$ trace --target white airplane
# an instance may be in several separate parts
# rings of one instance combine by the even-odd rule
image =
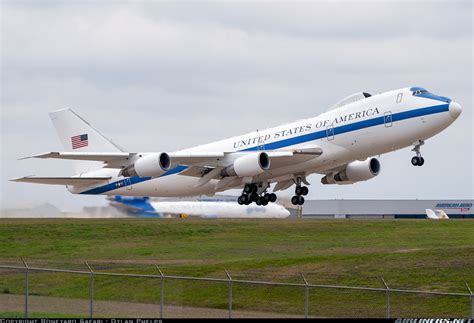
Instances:
[[[425,209],[426,214],[428,219],[437,219],[435,220],[442,219],[449,219],[448,215],[442,210],[437,210],[433,211],[432,209]]]
[[[126,152],[71,110],[66,108],[49,114],[66,151],[62,152],[49,152],[25,158],[50,158],[74,160],[76,175],[69,177],[39,177],[31,176],[13,179],[13,181],[59,185],[66,185],[69,191],[76,194],[177,197],[181,196],[210,195],[230,189],[243,188],[242,194],[238,199],[239,204],[250,204],[265,205],[276,200],[275,192],[296,185],[292,203],[301,206],[308,191],[307,176],[314,173],[324,175],[320,181],[324,184],[350,184],[371,179],[379,174],[381,166],[377,158],[371,157],[411,146],[416,155],[410,161],[415,166],[421,166],[425,163],[419,149],[427,139],[439,133],[453,123],[459,116],[462,110],[460,105],[448,98],[433,94],[421,87],[410,87],[373,95],[363,92],[351,95],[341,100],[319,116],[183,150],[172,152]],[[271,194],[268,189],[272,183],[276,183]],[[159,137],[152,136],[149,140],[154,143]],[[91,161],[104,163],[99,165]]]
[[[111,205],[116,208],[125,212],[130,215],[140,217],[159,217],[167,215],[182,215],[197,216],[207,218],[287,218],[291,213],[282,206],[276,203],[265,206],[255,206],[239,205],[233,201],[206,200],[190,201],[152,201],[147,197],[130,197],[116,196],[114,197],[108,197]]]

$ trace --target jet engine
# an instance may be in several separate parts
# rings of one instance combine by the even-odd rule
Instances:
[[[170,158],[167,153],[161,152],[163,153],[158,153],[148,154],[144,156],[139,158],[132,164],[123,169],[120,174],[126,177],[138,176],[141,177],[156,177],[161,175],[168,171],[170,166]]]
[[[325,176],[320,180],[324,184],[348,184],[357,182],[361,181],[365,181],[374,177],[378,175],[380,171],[381,167],[380,162],[375,158],[370,158],[363,161],[355,161],[350,163],[341,171],[332,173]]]
[[[270,160],[268,155],[264,151],[259,153],[248,153],[248,154],[238,158],[233,162],[233,164],[225,168],[221,172],[221,176],[224,177],[234,176],[245,177],[250,177],[255,176],[262,173],[270,168]]]

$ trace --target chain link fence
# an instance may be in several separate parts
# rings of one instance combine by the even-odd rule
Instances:
[[[0,315],[20,315],[26,318],[32,315],[77,315],[85,317],[195,317],[385,317],[418,317],[437,316],[474,318],[474,298],[469,285],[465,283],[465,293],[456,293],[393,288],[382,277],[380,282],[383,288],[314,284],[308,281],[304,275],[300,274],[300,282],[285,282],[250,280],[233,278],[230,272],[225,271],[225,278],[196,277],[165,274],[159,267],[155,265],[155,274],[143,274],[127,272],[113,272],[105,271],[101,268],[95,269],[86,262],[83,269],[69,269],[31,266],[23,260],[23,266],[13,265],[0,265]],[[133,294],[130,289],[140,289],[140,296]],[[35,288],[30,287],[33,279]],[[67,279],[70,285],[64,286]]]

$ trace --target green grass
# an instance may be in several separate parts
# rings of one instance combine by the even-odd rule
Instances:
[[[60,313],[38,312],[31,312],[33,313],[29,313],[28,318],[87,318],[87,316],[81,315],[75,315]],[[0,318],[16,318],[21,319],[25,317],[25,314],[22,312],[0,312]]]
[[[391,287],[456,292],[465,292],[464,280],[474,287],[474,220],[435,221],[417,220],[278,220],[120,219],[94,220],[22,220],[2,219],[0,223],[0,262],[17,263],[22,256],[33,265],[87,270],[83,263],[86,259],[98,271],[110,271],[157,274],[154,264],[158,264],[165,274],[216,277],[225,278],[225,268],[235,278],[292,282],[301,282],[301,271],[311,283],[383,287],[380,277],[384,278]],[[310,315],[335,316],[383,316],[385,312],[385,293],[338,291],[323,289],[313,289],[310,294]],[[301,288],[279,287],[273,288],[235,284],[233,306],[237,309],[303,313],[304,292]],[[450,297],[392,294],[393,314],[418,316],[422,315],[458,317],[469,315],[467,300]],[[227,308],[227,285],[219,283],[188,282],[166,280],[165,299],[167,304]],[[159,303],[159,281],[141,278],[96,277],[95,299]],[[89,294],[88,276],[47,273],[32,273],[30,280],[30,292],[39,295],[87,298]],[[7,290],[13,294],[23,293],[24,274],[4,271],[0,275],[0,291]]]

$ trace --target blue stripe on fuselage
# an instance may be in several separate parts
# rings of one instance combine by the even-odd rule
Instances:
[[[131,185],[150,180],[153,177],[141,177],[135,176],[129,178],[131,182],[127,182],[127,178],[111,183],[107,184],[103,186],[91,189],[87,191],[82,192],[79,194],[93,194],[95,195],[104,193],[113,190],[125,187]],[[162,177],[172,175],[180,172],[188,168],[187,166],[179,165],[174,168],[168,171],[159,177]]]
[[[295,145],[324,138],[328,135],[326,133],[327,129],[291,138],[285,139],[271,143],[265,144],[265,150],[272,150]],[[445,112],[449,111],[449,104],[445,104],[422,108],[396,113],[392,115],[392,122],[394,122],[422,116]],[[368,120],[360,121],[350,124],[334,127],[334,135],[337,135],[371,127],[384,124],[384,116],[380,116]],[[125,179],[124,179],[80,193],[81,194],[101,194],[106,192],[152,179],[151,177],[131,177],[129,182]],[[179,165],[160,176],[161,177],[179,173],[188,168],[188,166]],[[259,145],[241,150],[242,151],[254,151],[259,149]]]

